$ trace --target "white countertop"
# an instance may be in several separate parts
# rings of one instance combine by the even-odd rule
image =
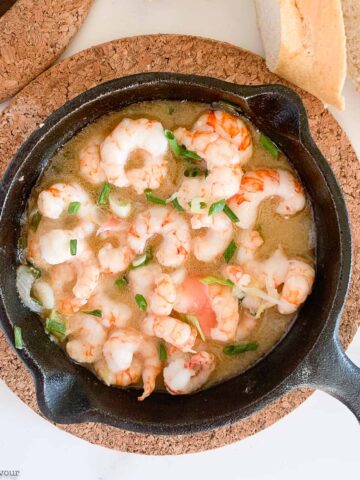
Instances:
[[[207,480],[218,479],[224,473],[227,477],[256,480],[297,480],[323,478],[329,480],[341,478],[354,479],[360,477],[360,429],[355,419],[345,406],[322,392],[318,392],[292,413],[268,429],[238,443],[213,451],[179,457],[150,457],[121,453],[89,444],[58,429],[37,415],[14,395],[4,383],[0,382],[0,479],[2,470],[20,470],[20,478],[26,480],[41,480],[84,479],[91,480],[138,479],[157,480],[161,478],[176,480],[205,476]],[[261,42],[256,26],[253,0],[96,0],[94,5],[84,25],[65,53],[64,57],[96,44],[126,36],[155,33],[179,33],[198,35],[226,41],[263,55]],[[347,81],[345,91],[347,106],[345,112],[335,114],[360,156],[360,99],[351,83]],[[358,332],[348,351],[350,358],[360,366],[360,335]]]

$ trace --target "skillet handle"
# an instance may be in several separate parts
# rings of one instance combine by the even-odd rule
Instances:
[[[323,391],[338,399],[350,409],[360,423],[360,368],[355,365],[348,357],[345,353],[336,335],[335,335],[327,342],[323,342],[321,348],[319,342],[310,354],[302,368],[300,374],[302,379],[298,377],[298,382],[310,387],[314,387]]]

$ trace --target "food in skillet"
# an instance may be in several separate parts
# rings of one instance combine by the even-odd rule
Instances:
[[[156,388],[175,394],[189,394],[242,372],[269,351],[285,334],[311,290],[314,278],[314,227],[310,207],[301,184],[286,158],[268,138],[261,134],[231,106],[223,104],[215,109],[206,104],[171,101],[155,101],[135,104],[103,117],[77,135],[58,152],[32,192],[23,228],[23,264],[18,268],[17,285],[23,303],[41,316],[46,330],[74,361],[90,369],[107,385],[143,387],[142,401]]]

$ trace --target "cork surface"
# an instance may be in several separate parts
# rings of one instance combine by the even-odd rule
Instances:
[[[283,83],[289,85],[267,70],[263,59],[249,52],[228,44],[196,37],[172,35],[155,35],[126,38],[101,45],[79,53],[46,71],[17,95],[0,116],[0,174],[4,170],[19,146],[44,118],[67,101],[85,90],[98,84],[124,75],[150,71],[167,71],[207,75],[242,84]],[[123,451],[160,455],[188,453],[215,448],[242,439],[267,427],[286,415],[300,404],[311,394],[311,390],[301,389],[288,394],[247,419],[215,431],[193,435],[164,437],[131,433],[100,424],[91,423],[76,425],[57,425],[62,429],[92,443]],[[356,156],[345,134],[328,111],[311,95],[295,88],[302,97],[308,112],[312,135],[335,172],[342,186],[352,222],[355,260],[351,287],[342,319],[340,335],[342,343],[346,348],[358,328],[360,301],[360,213],[357,196],[360,189],[360,170]],[[0,376],[7,384],[25,403],[38,412],[32,378],[0,332]]]
[[[46,69],[59,57],[82,24],[94,0],[18,0],[13,7],[0,18],[0,102],[13,95]]]

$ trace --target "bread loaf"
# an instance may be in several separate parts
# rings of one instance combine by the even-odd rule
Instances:
[[[346,75],[346,52],[344,24],[340,0],[255,0],[259,27],[264,44],[267,66],[273,72],[311,93],[320,99],[326,104],[330,104],[339,109],[344,109],[344,99],[341,93]]]
[[[347,62],[349,75],[355,83],[359,92],[360,92],[360,0],[342,0],[343,11],[345,27],[347,46]]]

